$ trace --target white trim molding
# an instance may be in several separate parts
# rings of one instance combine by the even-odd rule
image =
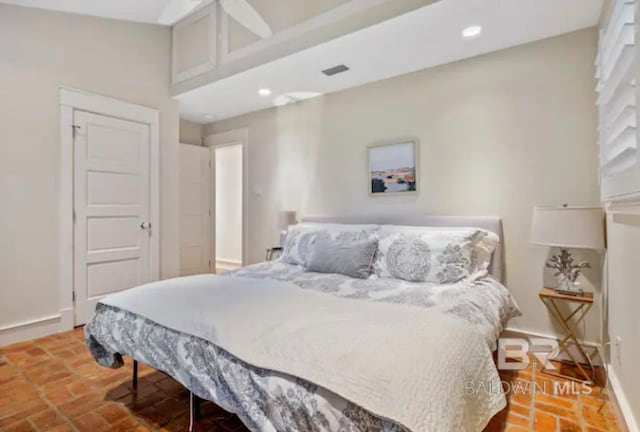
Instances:
[[[249,171],[248,159],[249,143],[249,132],[247,128],[241,128],[213,134],[204,137],[204,146],[210,148],[211,154],[212,168],[211,172],[213,185],[215,177],[215,156],[214,151],[215,147],[239,143],[242,143],[243,157],[243,184],[242,188],[243,192],[242,237],[242,265],[248,264],[248,236],[249,216],[248,212],[249,186],[249,179],[248,175]],[[211,249],[213,263],[217,262],[215,254],[215,229],[213,229],[211,237],[212,244]],[[215,226],[215,187],[212,188],[211,212],[213,216],[213,222]]]
[[[67,331],[73,329],[73,308],[65,308],[60,310],[58,314],[38,318],[10,324],[0,328],[0,346],[4,346],[61,332]]]
[[[630,260],[625,262],[624,257],[633,257],[637,247],[633,237],[640,220],[640,194],[636,193],[625,196],[625,199],[617,199],[606,202],[608,245],[607,289],[606,306],[607,326],[606,330],[608,338],[611,342],[607,368],[609,389],[616,399],[617,414],[624,419],[629,432],[640,432],[640,415],[637,404],[633,405],[633,396],[631,392],[636,384],[633,362],[638,359],[631,350],[630,356],[626,351],[633,347],[638,336],[634,319],[625,311],[633,309],[634,299],[629,297],[630,293],[637,288],[637,272]],[[627,345],[620,345],[621,337]],[[629,305],[630,309],[624,309],[625,305]]]
[[[220,63],[225,64],[255,55],[275,46],[301,40],[309,33],[333,26],[337,23],[383,3],[388,0],[352,0],[285,28],[266,38],[261,39],[232,51],[229,42],[231,17],[222,9],[220,21],[221,25],[220,40]]]
[[[160,273],[160,206],[159,201],[160,193],[159,184],[160,180],[159,135],[159,112],[155,109],[76,89],[60,86],[60,176],[59,180],[60,196],[59,221],[59,273],[58,286],[61,311],[71,311],[72,320],[62,319],[65,324],[59,331],[71,330],[75,322],[73,301],[74,279],[73,275],[74,257],[73,214],[73,180],[74,164],[73,141],[74,111],[79,110],[141,123],[149,125],[150,133],[150,219],[152,230],[150,245],[150,278],[158,281]]]
[[[236,260],[217,259],[214,266],[215,268],[216,274],[218,269],[225,270],[223,271],[236,269],[242,267],[242,262],[237,260]]]
[[[527,339],[534,338],[539,339],[558,340],[557,336],[546,334],[533,332],[512,328],[505,328],[499,337],[514,338],[523,338]],[[601,347],[601,344],[588,341],[583,341],[582,344],[593,362],[593,364],[599,366],[603,364],[603,359],[604,359]],[[570,341],[566,342],[569,346],[572,354],[578,358],[579,358],[580,354],[576,347],[574,352],[574,343]],[[566,355],[561,355],[556,359],[563,360],[571,360],[570,357]]]
[[[606,213],[615,216],[633,216],[635,217],[640,216],[640,198],[635,200],[631,200],[624,202],[619,201],[606,203],[606,208],[605,206]]]
[[[634,415],[633,410],[624,392],[622,385],[613,368],[609,365],[607,368],[608,382],[611,392],[614,395],[616,404],[613,405],[620,409],[620,415],[623,417],[629,432],[640,432],[640,427],[637,420]]]
[[[214,3],[197,11],[175,24],[172,29],[172,84],[178,83],[215,69],[217,65],[217,48],[218,44],[217,19],[217,3]],[[177,46],[178,37],[178,33],[197,22],[204,19],[207,19],[207,29],[208,37],[204,40],[198,42],[206,45],[207,57],[205,61],[186,70],[179,72],[177,68],[181,67],[178,63],[179,55],[178,50],[186,48],[183,46]]]

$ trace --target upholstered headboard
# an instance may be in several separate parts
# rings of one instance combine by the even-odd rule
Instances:
[[[501,282],[503,277],[503,245],[504,243],[501,218],[492,216],[439,216],[420,214],[403,214],[401,215],[373,215],[351,216],[304,216],[301,222],[330,223],[353,224],[401,225],[418,226],[446,226],[475,227],[484,229],[496,233],[500,238],[500,243],[495,249],[489,271],[493,278]]]

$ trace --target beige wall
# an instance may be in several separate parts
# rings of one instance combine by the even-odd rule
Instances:
[[[548,249],[530,245],[528,239],[533,205],[593,204],[598,202],[596,113],[594,89],[595,28],[574,33],[367,85],[293,105],[259,112],[205,126],[205,135],[243,127],[249,127],[249,258],[252,263],[262,259],[265,248],[278,243],[277,210],[294,209],[304,214],[356,214],[366,212],[421,212],[438,214],[499,215],[504,220],[507,284],[522,308],[524,315],[510,324],[515,328],[548,334],[555,333],[551,318],[536,296],[543,283],[543,268]],[[367,192],[367,144],[400,137],[415,137],[420,141],[419,194],[414,196],[370,197]],[[587,338],[596,340],[599,333],[596,310],[588,327]],[[261,195],[254,194],[257,186],[263,190]]]
[[[203,145],[202,138],[203,140],[203,126],[200,124],[194,123],[186,120],[180,119],[179,126],[179,137],[180,143],[186,144],[199,145]]]
[[[69,86],[156,108],[160,111],[161,178],[161,272],[163,277],[176,275],[178,270],[178,115],[178,105],[169,96],[170,68],[170,32],[168,28],[4,5],[0,5],[0,208],[0,328],[14,324],[56,314],[59,310],[58,288],[59,140],[59,85]]]

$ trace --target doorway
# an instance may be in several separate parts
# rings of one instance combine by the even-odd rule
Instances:
[[[247,219],[246,210],[247,206],[246,183],[247,172],[246,167],[246,130],[235,130],[223,133],[211,135],[205,138],[205,144],[209,147],[212,164],[213,195],[212,206],[212,253],[215,273],[219,273],[243,266],[246,262],[246,233]]]
[[[214,235],[215,241],[215,269],[217,273],[241,267],[242,263],[243,177],[243,145],[240,141],[211,147],[214,153],[215,169],[214,191],[215,201],[214,207],[215,213]]]
[[[61,310],[71,310],[74,316],[73,323],[79,325],[86,323],[92,315],[98,301],[110,294],[159,279],[159,252],[158,111],[125,102],[64,87],[61,91],[61,208],[60,231],[61,238],[60,273]]]

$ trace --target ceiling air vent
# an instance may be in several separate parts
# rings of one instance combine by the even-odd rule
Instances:
[[[346,65],[342,64],[321,71],[327,76],[331,76],[348,71],[349,69]]]

